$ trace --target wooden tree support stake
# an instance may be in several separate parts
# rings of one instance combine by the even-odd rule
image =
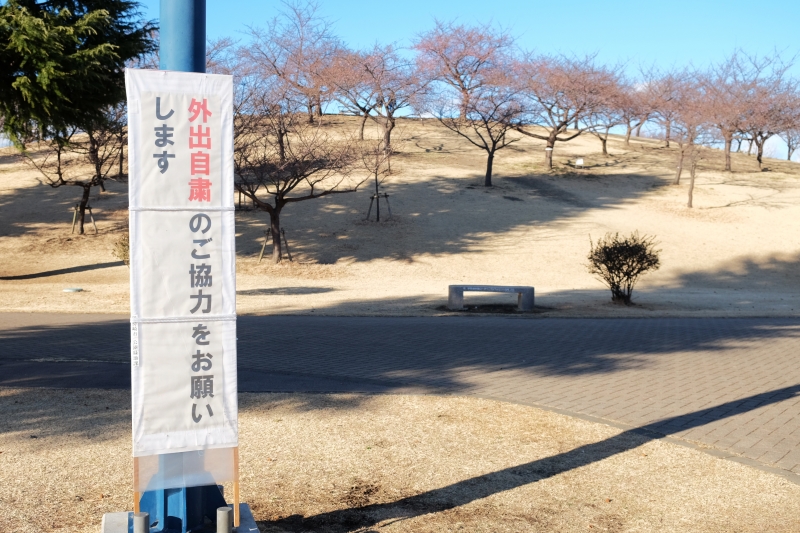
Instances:
[[[77,220],[77,216],[79,205],[80,204],[76,204],[74,210],[73,214],[72,229],[71,233],[75,234],[74,233],[75,225]]]
[[[258,263],[260,263],[262,260],[268,241],[271,236],[271,232],[272,231],[268,230],[264,232],[265,234],[265,239],[260,252]]]
[[[286,237],[285,231],[282,227],[281,229],[281,233],[283,236],[284,241],[288,258],[292,263],[293,261],[289,248],[288,241]]]
[[[368,211],[364,220],[369,220],[372,208],[374,202],[380,202],[381,198],[385,199],[386,204],[389,212],[389,218],[392,218],[392,214],[390,205],[389,200],[389,196],[387,192],[382,194],[375,194],[371,196],[370,201],[370,205]],[[379,204],[377,207],[379,213]],[[379,221],[379,218],[376,220]]]
[[[79,204],[75,204],[73,215],[72,228],[71,233],[74,234],[74,231],[77,220],[77,216],[79,211]],[[92,210],[91,206],[87,205],[86,210],[88,210],[89,215],[95,231],[95,234],[98,234],[98,231],[95,220],[93,216]]]
[[[91,206],[88,206],[87,204],[87,209],[89,213],[90,219],[94,227],[95,233],[96,235],[98,232],[94,217],[93,218],[92,210]]]

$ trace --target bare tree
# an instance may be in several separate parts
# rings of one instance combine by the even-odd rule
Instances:
[[[364,58],[362,53],[344,48],[340,48],[330,65],[324,70],[326,84],[334,88],[332,94],[341,107],[341,113],[352,114],[361,118],[359,130],[359,140],[364,141],[364,130],[373,110],[378,104],[379,97],[365,72],[363,65]]]
[[[718,131],[724,143],[725,171],[732,171],[731,158],[732,145],[735,135],[742,129],[745,117],[747,96],[749,82],[747,74],[742,67],[740,54],[736,52],[724,62],[711,68],[701,79],[705,95],[707,109],[710,121]]]
[[[404,60],[394,46],[376,46],[368,52],[352,52],[338,55],[336,73],[329,79],[336,87],[336,96],[345,108],[358,110],[359,114],[363,113],[364,121],[368,118],[380,125],[383,131],[384,148],[391,151],[391,135],[396,125],[397,116],[400,111],[411,106],[427,87],[427,82],[421,78],[411,62]],[[361,138],[363,139],[363,120]]]
[[[46,183],[51,187],[72,186],[81,188],[82,192],[78,205],[77,222],[80,235],[85,233],[84,222],[92,188],[99,187],[104,190],[104,181],[109,180],[125,180],[127,176],[122,171],[122,150],[125,139],[125,114],[123,105],[108,109],[104,120],[95,122],[81,131],[77,127],[66,130],[56,131],[35,143],[31,140],[23,153],[29,163],[41,173]],[[29,151],[31,146],[36,146],[33,152]]]
[[[625,145],[629,147],[631,135],[635,133],[638,138],[644,124],[649,120],[653,112],[641,86],[628,80],[621,80],[619,86],[619,91],[617,97],[617,104],[619,112],[621,116],[622,122],[626,126]]]
[[[413,46],[417,53],[417,66],[429,81],[438,81],[451,87],[458,95],[460,101],[459,118],[465,117],[471,95],[482,88],[492,73],[507,66],[514,40],[506,31],[496,29],[487,24],[472,27],[436,20],[434,28],[418,36]]]
[[[787,103],[786,115],[784,118],[784,130],[778,134],[787,143],[787,161],[791,161],[794,153],[800,145],[800,94],[795,87],[793,91],[786,95]]]
[[[781,138],[786,142],[788,150],[787,151],[787,161],[791,161],[792,156],[797,149],[800,144],[800,129],[790,128],[780,134]]]
[[[507,79],[497,78],[490,83],[485,83],[479,90],[473,91],[468,102],[465,116],[461,117],[461,103],[452,98],[452,91],[444,91],[429,103],[429,109],[444,126],[487,153],[487,160],[484,181],[486,187],[492,187],[493,164],[496,152],[519,140],[519,138],[509,137],[509,133],[517,129],[522,110],[518,94]]]
[[[607,102],[616,89],[616,70],[596,65],[594,55],[576,59],[561,56],[530,58],[517,63],[516,68],[518,90],[524,97],[525,114],[515,127],[517,131],[527,136],[546,141],[545,154],[545,164],[548,169],[552,169],[553,151],[556,143],[570,141],[594,126],[587,126],[572,133],[567,133],[569,126],[587,118]],[[546,130],[540,133],[530,127],[539,126]]]
[[[675,105],[678,91],[684,80],[685,73],[678,71],[661,72],[655,69],[642,72],[643,84],[642,82],[643,97],[653,112],[653,116],[662,128],[664,133],[665,146],[669,148],[672,135],[672,128],[677,112]]]
[[[324,104],[329,97],[328,90],[324,82],[324,72],[335,56],[337,51],[341,46],[339,40],[334,36],[330,22],[318,16],[319,4],[313,1],[305,2],[294,1],[285,3],[285,11],[269,22],[265,31],[255,27],[250,28],[251,45],[246,50],[254,64],[264,70],[261,77],[278,76],[291,91],[287,95],[305,107],[309,123],[313,123],[316,115],[321,116]]]
[[[309,124],[296,107],[296,101],[288,94],[292,89],[273,77],[258,83],[247,83],[237,95],[238,102],[235,108],[234,129],[234,168],[236,189],[252,201],[255,207],[268,213],[270,217],[270,229],[273,245],[273,262],[278,263],[282,257],[280,215],[287,205],[331,195],[356,191],[368,178],[352,179],[351,170],[357,154],[349,138],[333,137],[325,133],[320,124]]]
[[[702,144],[711,142],[711,120],[703,82],[698,75],[690,74],[681,78],[683,82],[673,87],[674,95],[671,105],[674,110],[672,117],[672,139],[678,146],[677,165],[674,184],[678,186],[685,165],[688,159],[690,174],[690,184],[688,194],[688,207],[692,207],[693,199],[693,191],[695,182],[697,167],[704,154]]]
[[[380,198],[381,198],[379,186],[391,172],[391,162],[392,150],[386,150],[383,140],[381,139],[377,141],[371,140],[362,142],[360,148],[360,156],[362,167],[368,172],[369,178],[374,180],[374,195],[373,199],[376,206],[376,221],[380,222]]]
[[[760,169],[763,165],[764,146],[770,138],[790,128],[793,114],[793,96],[795,92],[794,83],[780,79],[772,79],[767,82],[760,84],[753,89],[747,107],[747,114],[744,122],[743,129],[752,141],[756,148],[756,157]]]
[[[587,126],[587,130],[601,141],[602,153],[604,156],[608,156],[607,143],[611,129],[626,123],[625,108],[627,101],[627,96],[624,92],[619,82],[614,86],[608,85],[604,100],[597,106],[585,117],[584,121]],[[630,132],[630,123],[628,123],[628,128]]]

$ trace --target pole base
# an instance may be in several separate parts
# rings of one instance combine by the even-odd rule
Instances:
[[[133,512],[104,513],[101,525],[101,533],[133,533]],[[236,533],[258,533],[258,528],[251,512],[249,505],[245,503],[240,503],[240,525],[232,530]],[[216,526],[208,526],[207,533],[216,533]]]

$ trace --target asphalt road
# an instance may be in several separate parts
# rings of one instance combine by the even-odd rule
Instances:
[[[497,317],[387,318],[270,316],[240,316],[238,323],[239,391],[436,393],[472,395],[541,406],[629,427],[642,427],[727,454],[747,458],[774,469],[800,474],[800,319],[528,319]],[[96,315],[0,314],[0,387],[129,388],[129,332],[127,316]]]

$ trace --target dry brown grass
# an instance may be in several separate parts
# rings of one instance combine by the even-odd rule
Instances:
[[[263,532],[514,532],[525,531],[728,532],[797,531],[800,527],[800,487],[776,476],[683,447],[533,408],[480,399],[422,396],[242,394],[240,401],[242,499],[250,503]],[[96,532],[103,512],[131,509],[131,476],[129,395],[125,392],[30,389],[0,389],[0,532],[15,533],[35,531]]]
[[[307,313],[341,315],[436,315],[444,302],[448,283],[533,284],[545,316],[798,316],[800,291],[800,249],[795,238],[800,230],[800,165],[774,160],[766,161],[771,172],[759,172],[754,158],[734,153],[734,173],[721,173],[722,155],[714,152],[701,165],[693,210],[685,207],[688,184],[671,186],[675,152],[650,139],[638,139],[626,148],[618,137],[610,140],[610,157],[601,156],[597,140],[585,137],[556,147],[556,172],[545,174],[542,165],[543,143],[527,138],[498,154],[494,189],[481,187],[484,154],[431,121],[403,120],[395,136],[404,149],[394,160],[395,173],[384,182],[396,217],[380,224],[362,221],[369,202],[369,191],[291,205],[282,216],[295,262],[276,266],[257,262],[267,217],[262,213],[242,210],[237,214],[238,308],[241,313]],[[107,193],[94,192],[92,200],[101,234],[79,237],[68,234],[77,190],[48,188],[7,148],[0,153],[0,311],[128,312],[128,269],[117,262],[111,250],[126,226],[126,187],[111,183]],[[623,309],[611,304],[608,291],[585,270],[590,235],[597,237],[608,231],[626,234],[634,230],[657,237],[663,249],[661,270],[643,278],[634,294],[635,307]],[[333,133],[349,125],[353,119],[327,116]],[[470,296],[469,301],[505,303],[504,295]],[[582,156],[588,168],[575,169],[570,164]],[[80,286],[84,293],[63,294],[62,288]]]

